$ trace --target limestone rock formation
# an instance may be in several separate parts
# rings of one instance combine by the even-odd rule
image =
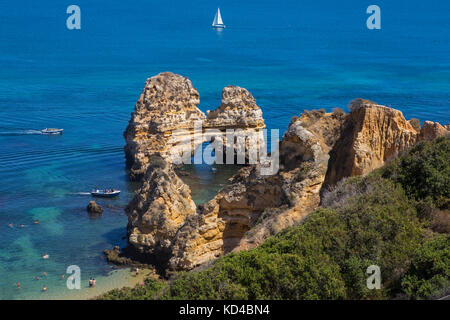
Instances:
[[[222,129],[233,128],[233,129],[242,128],[246,129],[251,128],[257,129],[258,128],[265,128],[264,120],[262,116],[262,111],[256,103],[256,101],[248,90],[235,86],[226,86],[222,92],[222,103],[220,107],[213,111],[208,112],[208,120],[206,126],[212,128]]]
[[[333,185],[345,177],[356,175],[363,175],[381,166],[388,160],[397,156],[399,152],[405,151],[416,143],[418,138],[418,133],[413,127],[404,117],[401,111],[386,107],[367,100],[357,99],[350,103],[350,112],[339,139],[330,154],[331,157],[328,169],[325,185]]]
[[[149,157],[156,155],[163,157],[166,161],[173,162],[175,157],[180,157],[188,147],[189,154],[193,154],[195,150],[206,138],[201,135],[207,129],[215,129],[224,133],[228,129],[242,129],[246,131],[260,130],[265,127],[261,109],[257,105],[255,99],[246,89],[235,86],[229,86],[223,89],[221,106],[213,111],[209,112],[209,118],[201,111],[197,107],[200,101],[198,92],[193,86],[190,80],[181,76],[169,72],[165,72],[148,79],[141,95],[137,102],[129,124],[124,133],[124,137],[126,141],[125,152],[127,161],[127,165],[130,169],[130,179],[135,180],[141,180],[149,164]],[[193,138],[198,135],[199,139]]]
[[[419,119],[413,118],[409,120],[408,121],[415,130],[415,131],[419,133],[421,130],[420,121],[418,120]]]
[[[149,159],[151,164],[148,168],[143,184],[133,199],[127,207],[126,212],[128,216],[128,238],[129,242],[138,252],[159,255],[159,258],[164,259],[164,255],[171,254],[172,243],[175,239],[179,229],[184,223],[187,217],[195,213],[196,207],[190,195],[190,188],[178,177],[170,164],[165,161],[162,157],[154,155]]]
[[[102,214],[103,212],[103,208],[94,201],[90,201],[87,207],[87,209],[88,213],[93,214]]]
[[[307,112],[299,118],[293,119],[280,145],[281,169],[278,174],[271,176],[260,176],[257,165],[245,167],[235,175],[229,185],[223,188],[214,199],[210,201],[194,215],[190,216],[177,235],[170,264],[173,269],[192,269],[228,252],[251,248],[260,244],[268,237],[277,233],[283,229],[298,222],[308,213],[317,208],[320,202],[320,189],[326,173],[329,151],[336,139],[332,132],[338,131],[344,121],[344,115],[339,113]],[[322,135],[324,128],[330,130],[330,134]]]
[[[140,180],[145,172],[149,164],[149,157],[155,154],[159,154],[166,158],[170,150],[170,137],[173,130],[180,129],[190,129],[194,127],[194,122],[206,119],[206,116],[196,107],[199,103],[199,93],[193,86],[190,80],[181,76],[169,72],[165,72],[148,79],[141,95],[137,102],[129,124],[124,133],[124,136],[126,141],[125,152],[127,160],[127,164],[130,168],[130,176],[132,180]]]
[[[382,106],[367,100],[357,99],[351,103],[349,115],[339,109],[329,114],[322,110],[305,112],[299,117],[294,116],[279,146],[280,169],[275,175],[265,176],[260,174],[261,165],[248,165],[242,168],[216,196],[204,205],[196,207],[191,197],[189,188],[175,173],[171,154],[183,141],[190,140],[196,129],[193,122],[201,120],[203,128],[220,130],[235,129],[251,130],[264,128],[264,122],[261,111],[252,95],[245,89],[232,86],[223,89],[221,107],[208,113],[208,118],[197,109],[198,94],[188,79],[169,73],[165,73],[149,79],[125,133],[127,157],[130,161],[132,178],[146,173],[141,187],[127,208],[129,244],[139,253],[156,257],[159,263],[173,270],[189,270],[205,264],[226,253],[248,249],[257,246],[270,236],[276,234],[285,228],[298,223],[321,204],[321,191],[345,177],[366,174],[423,139],[430,139],[448,133],[448,127],[426,121],[419,132],[420,122],[413,120],[407,121],[400,111]],[[180,128],[185,129],[185,133],[169,138],[174,130]]]
[[[450,128],[447,126],[443,126],[436,122],[426,121],[425,121],[420,131],[419,140],[421,141],[425,140],[429,141],[441,136],[450,135]]]

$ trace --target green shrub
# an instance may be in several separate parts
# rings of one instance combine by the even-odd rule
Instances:
[[[136,285],[134,288],[130,288],[114,289],[102,295],[97,299],[110,300],[147,300],[158,299],[167,287],[168,285],[167,283],[161,280],[157,280],[152,278],[147,278],[144,282],[144,286],[141,284]]]
[[[441,208],[448,206],[450,195],[450,138],[446,137],[440,137],[431,142],[423,142],[411,149],[407,156],[398,158],[390,163],[380,170],[382,177],[390,179],[400,184],[403,188],[409,197],[419,201],[425,201],[430,198],[433,204]]]
[[[417,250],[417,252],[406,275],[402,278],[402,289],[410,298],[417,299],[436,298],[450,293],[450,235],[442,235],[427,242]]]

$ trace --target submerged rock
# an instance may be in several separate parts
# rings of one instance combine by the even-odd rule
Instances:
[[[88,213],[93,214],[102,214],[103,212],[103,208],[94,201],[90,201],[87,207],[87,209]]]
[[[129,248],[125,248],[124,250],[120,250],[119,246],[114,246],[113,249],[108,249],[104,250],[105,257],[108,262],[113,264],[117,266],[126,266],[144,268],[150,269],[154,269],[153,265],[148,263],[144,260],[142,260],[142,257],[138,254]]]

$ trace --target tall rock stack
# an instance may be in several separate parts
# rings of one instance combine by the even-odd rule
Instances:
[[[144,175],[149,163],[149,157],[153,155],[158,154],[164,158],[168,157],[171,145],[171,138],[173,130],[182,129],[192,130],[195,121],[202,121],[207,118],[197,107],[200,101],[198,92],[193,86],[190,80],[184,77],[169,72],[165,72],[148,79],[141,95],[137,102],[129,124],[124,133],[126,142],[125,151],[128,167],[130,167],[130,178],[133,180],[140,180]]]
[[[244,88],[236,86],[226,86],[222,92],[222,103],[217,109],[208,113],[208,119],[206,127],[218,129],[222,130],[227,129],[261,129],[265,127],[264,120],[262,116],[262,111],[256,103],[256,101],[250,92]]]
[[[196,213],[196,207],[191,197],[191,192],[189,187],[179,178],[171,167],[164,159],[156,155],[154,155],[149,158],[151,164],[148,168],[142,185],[126,209],[128,217],[128,239],[130,244],[141,254],[153,255],[156,261],[163,263],[171,256],[171,248],[176,237],[178,230],[185,222],[186,218]]]

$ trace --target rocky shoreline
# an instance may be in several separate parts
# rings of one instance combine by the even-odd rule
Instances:
[[[320,206],[322,193],[344,178],[357,175],[365,175],[406,151],[419,142],[450,134],[450,127],[427,121],[421,126],[416,119],[406,120],[401,111],[379,105],[368,100],[358,99],[351,102],[348,114],[338,108],[329,114],[322,110],[306,111],[297,117],[293,117],[280,143],[279,150],[279,172],[270,176],[260,175],[260,164],[246,164],[213,199],[201,206],[196,206],[191,198],[190,189],[177,174],[173,162],[173,151],[196,131],[194,121],[203,121],[203,128],[214,128],[223,132],[227,129],[259,130],[265,127],[261,111],[252,95],[245,89],[232,86],[224,88],[222,95],[222,105],[206,116],[198,108],[199,94],[188,79],[171,73],[163,73],[148,79],[124,135],[126,141],[125,152],[130,173],[130,179],[142,181],[142,185],[127,207],[129,248],[120,252],[119,248],[105,251],[108,260],[115,263],[132,265],[144,261],[159,266],[159,271],[172,270],[190,270],[206,264],[225,254],[253,248],[261,244],[264,240],[288,227],[299,223],[310,213]],[[172,136],[175,129],[184,129],[184,134]]]

